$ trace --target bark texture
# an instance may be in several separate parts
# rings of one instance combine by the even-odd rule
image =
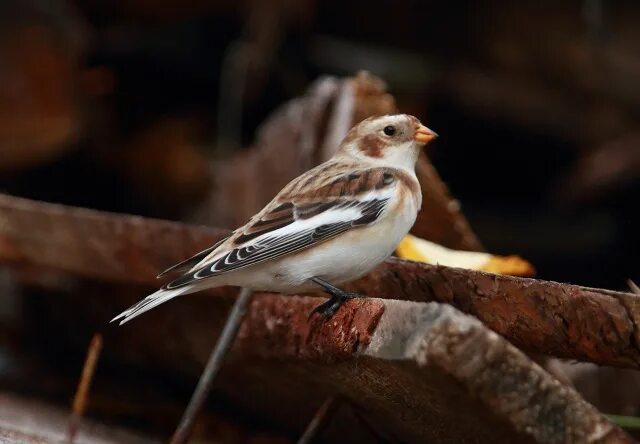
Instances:
[[[640,369],[640,334],[637,327],[640,319],[640,300],[637,295],[532,279],[510,277],[475,271],[390,259],[365,277],[351,285],[352,289],[374,297],[390,297],[406,300],[446,302],[475,317],[525,351],[622,367]],[[136,217],[103,213],[37,202],[0,195],[0,261],[52,269],[82,277],[99,279],[113,282],[157,285],[156,272],[183,259],[216,241],[226,234],[226,230],[210,229]],[[212,294],[229,294],[229,289],[212,290]]]

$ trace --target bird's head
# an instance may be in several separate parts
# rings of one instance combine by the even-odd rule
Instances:
[[[351,129],[341,144],[337,155],[350,157],[376,164],[408,169],[413,169],[421,148],[436,138],[437,134],[423,125],[416,117],[405,114],[395,114],[368,118]]]

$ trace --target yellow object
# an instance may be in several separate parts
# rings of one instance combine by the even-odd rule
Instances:
[[[396,249],[396,253],[400,258],[432,264],[437,264],[501,274],[526,277],[535,276],[535,269],[529,262],[517,256],[496,256],[488,253],[456,250],[449,249],[434,243],[408,234],[399,244]]]
[[[396,248],[396,254],[401,258],[420,262],[431,263],[431,261],[424,255],[425,251],[421,251],[419,247],[413,239],[419,239],[411,235],[406,235],[400,242]]]

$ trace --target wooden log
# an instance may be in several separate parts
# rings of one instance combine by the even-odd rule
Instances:
[[[323,299],[309,296],[289,296],[263,293],[253,297],[235,343],[214,387],[216,394],[249,417],[255,417],[290,436],[299,436],[320,402],[337,393],[349,402],[350,408],[339,408],[317,439],[328,442],[365,442],[378,441],[415,443],[486,442],[551,443],[632,442],[618,427],[612,425],[592,406],[585,402],[572,388],[555,379],[507,341],[475,319],[446,304],[371,298],[348,301],[328,323],[309,322],[306,315]],[[224,306],[232,302],[221,291],[172,302],[123,327],[109,331],[110,366],[131,365],[185,380],[197,378],[227,314]],[[41,306],[48,330],[60,335],[55,342],[65,342],[65,351],[75,338],[87,336],[80,331],[105,321],[98,309],[113,309],[120,286],[103,285],[88,304],[78,304],[85,289],[35,299],[49,300]],[[354,420],[353,410],[375,428],[375,434]],[[73,317],[81,321],[68,324],[69,308],[74,303]]]
[[[526,351],[616,366],[640,369],[640,334],[637,327],[640,320],[640,298],[632,294],[531,279],[518,278],[460,269],[390,259],[350,287],[367,295],[419,301],[436,301],[445,302],[477,317],[489,327]],[[113,282],[158,285],[155,275],[160,270],[189,256],[225,235],[227,231],[122,215],[118,215],[37,202],[0,195],[0,262],[42,267],[66,272],[74,275]],[[225,290],[214,290],[211,294],[224,294]]]
[[[469,270],[404,261],[392,258],[365,277],[351,285],[352,290],[362,291],[371,296],[383,297],[388,294],[402,294],[404,299],[420,301],[434,301],[445,302],[477,317],[493,330],[503,335],[516,345],[527,351],[621,367],[640,368],[640,334],[638,327],[640,320],[640,298],[634,294],[533,279],[521,278]]]
[[[275,392],[283,411],[273,412],[270,416],[296,420],[301,416],[290,407],[301,391],[313,397],[334,390],[352,400],[368,419],[381,426],[386,438],[394,442],[468,442],[470,435],[479,442],[632,442],[618,428],[609,424],[572,389],[559,383],[522,353],[474,319],[445,304],[370,299],[352,301],[331,321],[319,327],[307,322],[304,312],[316,302],[310,298],[286,298],[275,295],[254,298],[247,320],[240,333],[236,354],[242,357],[223,385],[229,394],[242,385],[259,410],[274,402],[273,398],[266,402],[259,398]],[[250,372],[249,388],[238,383],[244,378],[235,375],[249,357],[256,368]],[[271,359],[287,362],[289,366],[273,368],[268,363]],[[340,441],[339,435],[330,435],[333,441]],[[269,390],[255,389],[269,385]],[[499,418],[496,424],[489,417]]]
[[[226,234],[227,230],[192,227],[177,223],[95,211],[37,202],[0,194],[0,256],[4,262],[40,266],[68,272],[77,276],[95,278],[109,281],[156,285],[155,276],[166,267],[177,262],[175,258],[187,258],[196,252],[206,248]]]

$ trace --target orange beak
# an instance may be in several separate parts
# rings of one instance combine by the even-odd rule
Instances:
[[[414,135],[414,140],[415,140],[421,143],[426,144],[438,137],[436,133],[425,126],[421,125],[416,131]]]

